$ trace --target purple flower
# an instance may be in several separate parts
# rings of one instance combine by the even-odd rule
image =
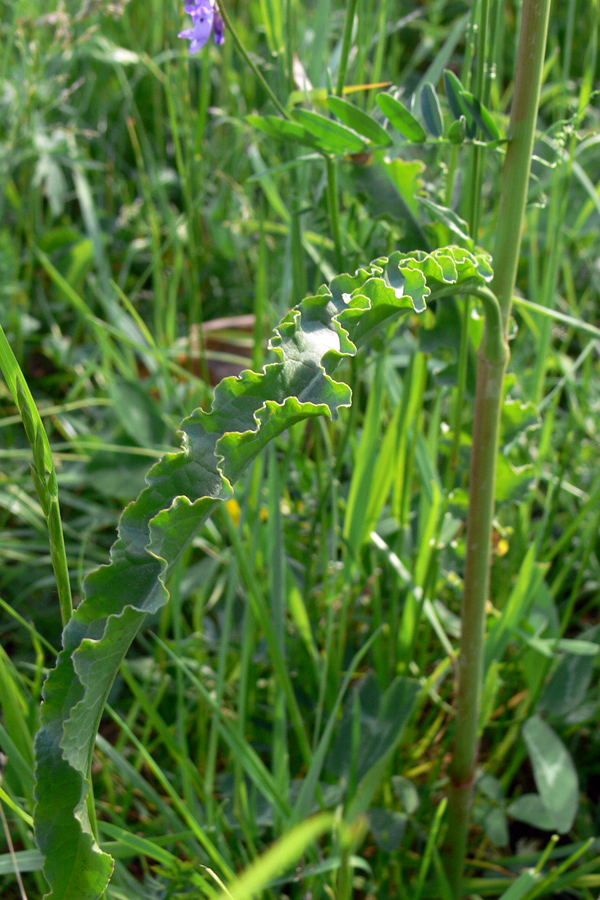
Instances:
[[[223,19],[215,0],[195,0],[185,6],[185,12],[192,16],[193,27],[181,32],[178,37],[190,40],[190,54],[194,54],[204,47],[208,40],[212,30],[214,34],[215,44],[224,44],[224,31],[225,27]]]

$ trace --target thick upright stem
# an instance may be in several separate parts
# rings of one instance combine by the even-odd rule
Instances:
[[[485,612],[488,590],[498,437],[505,367],[508,356],[506,341],[518,262],[535,132],[550,6],[550,0],[524,0],[510,129],[510,138],[503,172],[494,257],[494,279],[491,287],[499,302],[502,319],[504,353],[489,353],[494,343],[485,336],[480,348],[473,432],[464,595],[463,600],[461,645],[456,706],[456,729],[450,773],[448,820],[447,871],[455,899],[462,897],[462,877],[467,847],[469,815],[476,772],[478,732],[482,689]]]

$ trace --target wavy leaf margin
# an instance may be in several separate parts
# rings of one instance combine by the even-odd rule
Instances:
[[[297,421],[323,414],[335,419],[340,408],[351,405],[351,389],[331,376],[342,359],[352,356],[377,330],[408,312],[423,312],[426,300],[454,285],[458,290],[485,285],[492,277],[489,255],[452,246],[431,253],[394,254],[378,259],[351,275],[341,275],[296,307],[278,324],[270,345],[278,358],[260,373],[246,371],[217,385],[211,411],[197,410],[181,424],[182,450],[165,455],[147,474],[147,486],[122,515],[108,565],[99,568],[85,579],[85,598],[63,631],[63,648],[44,685],[41,724],[35,740],[36,772],[36,803],[34,814],[36,841],[45,858],[44,872],[51,889],[45,900],[98,900],[111,878],[113,859],[101,850],[94,839],[87,810],[94,742],[108,695],[123,658],[148,614],[154,613],[169,601],[165,584],[171,568],[217,505],[231,495],[233,483],[269,441]]]

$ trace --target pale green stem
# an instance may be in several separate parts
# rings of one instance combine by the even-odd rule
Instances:
[[[357,5],[357,0],[349,0],[346,12],[344,28],[336,88],[336,95],[340,98],[343,94],[346,78],[349,55],[352,37],[353,28]]]
[[[328,204],[332,233],[335,247],[336,259],[336,266],[338,271],[342,271],[343,263],[343,257],[341,237],[339,201],[337,171],[337,162],[333,159],[327,159],[327,188]],[[349,0],[346,12],[336,90],[336,95],[341,98],[344,89],[351,43],[353,27],[356,12],[357,0]]]
[[[469,814],[476,775],[478,734],[482,691],[485,609],[488,593],[497,450],[505,368],[508,354],[489,357],[490,343],[486,320],[486,335],[480,347],[474,420],[461,640],[456,707],[456,728],[450,773],[446,866],[454,897],[462,898],[462,878],[468,842]],[[524,0],[510,126],[510,137],[503,171],[495,247],[493,256],[495,273],[491,288],[499,302],[504,346],[507,338],[525,211],[549,18],[550,0]]]
[[[341,236],[338,185],[336,161],[328,158],[326,161],[327,167],[327,194],[331,228],[335,247],[336,261],[336,267],[340,273],[343,267],[343,257]]]
[[[290,118],[288,113],[273,91],[246,49],[237,32],[222,1],[223,0],[219,0],[219,8],[227,29],[231,35],[235,45],[274,104],[284,118]]]

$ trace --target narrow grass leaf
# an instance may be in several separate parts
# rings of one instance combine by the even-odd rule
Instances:
[[[333,828],[335,817],[328,813],[322,813],[298,825],[275,844],[254,862],[228,889],[218,900],[248,900],[264,890],[281,872],[291,868],[302,856],[310,845],[320,836]]]

